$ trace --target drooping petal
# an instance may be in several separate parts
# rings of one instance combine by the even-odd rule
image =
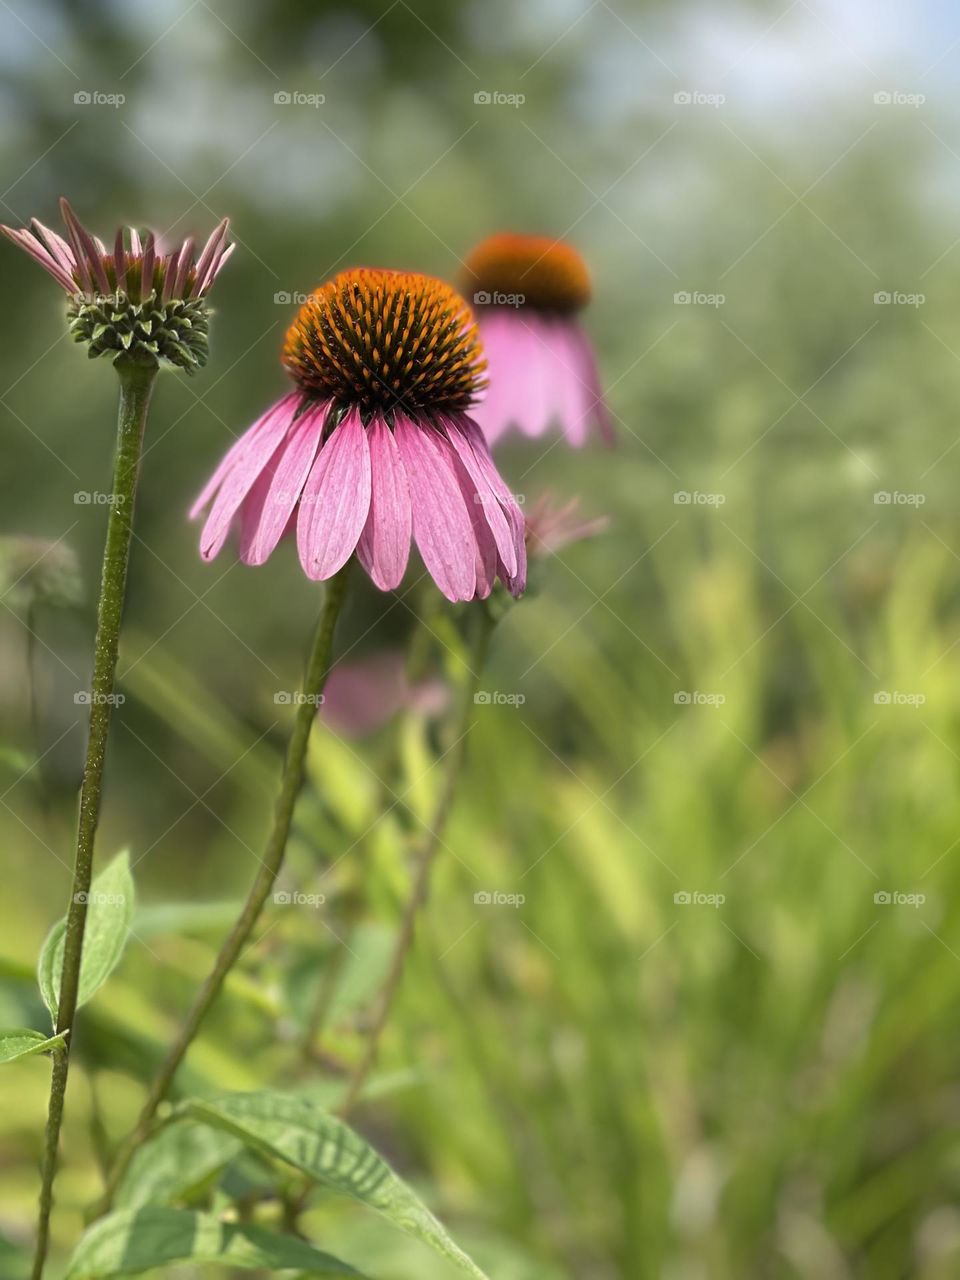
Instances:
[[[511,524],[497,492],[490,480],[487,468],[475,451],[473,443],[463,428],[458,417],[450,415],[444,418],[444,425],[449,439],[472,483],[471,502],[481,508],[485,522],[490,528],[498,552],[511,575],[517,572],[517,561],[515,527]]]
[[[570,328],[570,341],[580,356],[581,379],[585,383],[590,402],[589,411],[596,422],[602,439],[607,444],[611,446],[616,443],[616,437],[610,413],[603,394],[595,353],[587,335],[578,324],[572,322]]]
[[[243,465],[245,459],[255,451],[259,436],[266,430],[275,413],[281,412],[288,413],[291,421],[302,396],[294,391],[278,401],[247,429],[247,431],[232,444],[189,511],[189,519],[195,519],[211,500],[229,472],[238,464]]]
[[[66,290],[71,293],[77,291],[77,284],[41,242],[28,231],[13,229],[2,225],[0,229],[10,240],[21,248],[36,261]]]
[[[476,589],[477,542],[472,523],[453,463],[455,456],[450,445],[430,426],[419,426],[398,412],[395,423],[395,435],[410,488],[413,534],[427,568],[442,593],[453,602],[473,599]]]
[[[201,535],[200,550],[204,559],[213,559],[222,548],[239,507],[273,457],[289,429],[299,396],[291,394],[280,401],[250,429],[213,476],[220,485]],[[210,500],[207,491],[214,487],[212,481],[200,498]],[[194,510],[204,504],[199,500]]]
[[[509,521],[513,535],[517,573],[522,569],[521,561],[525,561],[525,523],[523,514],[513,494],[498,471],[482,433],[477,425],[469,416],[464,415],[459,418],[459,425],[464,435],[473,447],[475,456],[491,490],[496,496]]]
[[[410,491],[399,449],[392,432],[382,417],[378,415],[367,430],[371,465],[371,499],[369,513],[357,549],[359,559],[376,585],[383,590],[394,590],[403,578],[409,555],[412,526]]]
[[[304,413],[296,420],[283,444],[277,452],[269,472],[265,472],[266,483],[255,521],[252,508],[248,516],[248,527],[241,532],[241,561],[258,566],[266,561],[280,540],[299,499],[314,462],[321,440],[324,423],[330,402],[323,402]]]
[[[366,432],[357,409],[353,407],[333,431],[320,451],[301,496],[297,528],[298,549],[302,566],[307,576],[314,580],[325,580],[338,571],[354,552],[368,516],[371,494],[371,476],[370,455]]]

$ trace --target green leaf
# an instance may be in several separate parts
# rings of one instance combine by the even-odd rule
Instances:
[[[41,1033],[26,1028],[6,1031],[0,1031],[0,1063],[5,1063],[38,1053],[49,1052],[65,1045],[65,1034],[48,1038]]]
[[[131,1209],[150,1204],[167,1204],[188,1199],[243,1150],[242,1142],[232,1135],[197,1124],[179,1122],[166,1127],[136,1151],[115,1199],[116,1208]]]
[[[79,1242],[68,1265],[65,1280],[106,1280],[110,1277],[131,1275],[176,1263],[215,1264],[246,1270],[256,1269],[277,1270],[298,1268],[310,1275],[356,1277],[360,1273],[295,1237],[275,1234],[264,1229],[225,1223],[212,1215],[155,1206],[115,1212],[93,1224]]]
[[[456,1263],[476,1280],[489,1280],[470,1258],[460,1249],[416,1194],[358,1134],[306,1097],[265,1090],[186,1101],[179,1109],[193,1118],[235,1134],[260,1151],[286,1161],[316,1181],[348,1195],[379,1211],[398,1227],[432,1246],[437,1252]]]
[[[93,879],[89,895],[78,996],[78,1006],[87,1002],[106,979],[120,960],[128,935],[135,907],[134,885],[129,866],[129,854],[125,849]],[[38,968],[38,978],[41,994],[55,1024],[58,1010],[63,959],[65,922],[63,918],[50,931],[41,951]]]

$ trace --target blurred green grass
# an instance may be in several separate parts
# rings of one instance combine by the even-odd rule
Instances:
[[[673,81],[638,49],[644,91],[610,104],[596,88],[623,28],[599,11],[558,42],[506,10],[500,45],[477,33],[478,10],[418,9],[456,57],[401,9],[330,73],[327,114],[278,117],[271,98],[278,83],[310,88],[364,23],[329,6],[286,5],[283,27],[247,8],[215,12],[243,35],[246,48],[198,11],[162,40],[130,77],[129,110],[93,118],[72,109],[73,79],[36,45],[5,72],[18,124],[4,139],[5,217],[49,219],[61,189],[103,234],[122,216],[173,223],[197,195],[233,217],[243,244],[217,286],[212,366],[194,385],[164,377],[151,425],[121,673],[125,702],[113,742],[101,850],[132,846],[144,901],[216,902],[243,895],[265,827],[282,738],[272,694],[295,680],[318,598],[287,547],[263,570],[201,565],[183,512],[216,458],[283,383],[275,358],[290,312],[273,293],[309,287],[342,256],[453,275],[473,239],[499,225],[572,234],[596,272],[589,319],[620,430],[616,454],[513,443],[498,460],[527,500],[549,485],[612,517],[609,533],[545,565],[541,588],[500,627],[486,687],[524,695],[524,704],[479,707],[464,786],[380,1065],[388,1083],[360,1121],[497,1276],[694,1280],[741,1276],[947,1280],[960,1260],[957,1062],[960,529],[956,513],[957,272],[949,183],[952,122],[932,92],[927,116],[877,117],[858,82],[821,107],[830,129],[736,112],[686,115],[672,107]],[[417,721],[358,745],[318,732],[289,882],[328,897],[323,912],[274,913],[189,1061],[195,1087],[332,1081],[353,1056],[405,886],[404,841],[436,784],[434,731]],[[63,341],[54,287],[8,249],[0,350],[7,449],[3,532],[65,538],[78,549],[93,594],[104,511],[73,504],[75,491],[107,487],[113,379]],[[46,929],[63,908],[79,735],[71,694],[86,678],[90,612],[40,618],[44,768],[3,764],[0,822],[5,858],[2,1011],[6,1020],[42,1026],[29,971]],[[85,1021],[79,1051],[97,1085],[107,1134],[118,1137],[135,1114],[139,1085],[209,961],[223,925],[220,917],[146,927]],[[34,1059],[6,1069],[0,1140],[0,1234],[22,1242],[31,1230],[47,1078]],[[83,30],[66,8],[43,7],[45,37],[86,83],[114,86],[154,33],[89,4]],[[317,1240],[379,1277],[442,1276],[441,1266],[331,1201],[306,1220]],[[88,1080],[79,1072],[71,1089],[56,1244],[68,1246],[97,1187]],[[2,618],[4,746],[32,752],[21,621]],[[357,656],[404,640],[411,610],[367,591],[351,606],[343,638]],[[298,1047],[323,974],[336,991],[320,1062],[304,1060]],[[476,84],[518,85],[529,97],[521,115],[480,116],[471,102]],[[630,20],[659,49],[666,11],[651,5]],[[923,307],[874,306],[875,291],[923,291]],[[679,289],[725,293],[718,309],[673,304]],[[876,504],[877,491],[923,493],[923,506]],[[478,891],[524,895],[520,907],[475,904]],[[677,491],[723,494],[722,506],[676,504]],[[723,695],[722,705],[677,704],[681,690]],[[874,902],[878,892],[925,895],[920,907]],[[207,194],[206,187],[272,125],[275,130]],[[725,895],[721,906],[674,902],[681,892]],[[882,691],[924,696],[922,705],[875,702]],[[214,215],[200,205],[186,221],[202,231]]]

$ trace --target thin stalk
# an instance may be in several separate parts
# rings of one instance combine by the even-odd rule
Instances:
[[[208,1012],[218,996],[226,978],[248,942],[283,863],[296,800],[302,788],[309,737],[317,712],[317,706],[330,671],[334,632],[346,592],[349,564],[328,582],[323,608],[312,646],[283,767],[273,823],[260,868],[238,918],[220,950],[210,974],[199,991],[177,1037],[156,1074],[134,1129],[120,1147],[102,1197],[94,1216],[107,1212],[135,1151],[149,1134],[158,1108],[168,1094],[177,1071]]]
[[[118,428],[112,496],[102,566],[90,701],[90,723],[81,789],[73,876],[64,937],[64,954],[56,1032],[68,1034],[65,1049],[54,1052],[42,1174],[37,1239],[31,1280],[41,1279],[49,1244],[49,1227],[72,1039],[78,996],[82,951],[93,866],[95,837],[101,808],[102,785],[130,551],[135,500],[145,424],[158,367],[120,359],[115,363],[120,379]]]
[[[486,661],[495,620],[486,606],[480,608],[455,730],[455,739],[446,756],[446,768],[434,812],[414,858],[413,879],[409,896],[404,907],[400,928],[384,983],[379,996],[363,1054],[350,1079],[344,1099],[337,1109],[344,1119],[352,1112],[376,1059],[381,1037],[394,1003],[414,936],[417,917],[428,896],[432,868],[439,849],[453,804],[466,753],[466,740],[473,723],[475,696]]]

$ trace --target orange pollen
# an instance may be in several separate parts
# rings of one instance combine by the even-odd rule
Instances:
[[[400,408],[411,414],[466,411],[485,385],[486,362],[471,311],[459,294],[445,282],[416,273],[360,268],[344,271],[314,290],[286,333],[282,362],[297,384],[309,394],[333,399],[344,405],[358,405],[366,414]]]
[[[487,238],[474,248],[468,256],[464,276],[464,291],[479,305],[525,305],[541,310],[570,313],[580,309],[589,301],[591,290],[590,276],[584,260],[570,244],[545,237],[500,233]]]

